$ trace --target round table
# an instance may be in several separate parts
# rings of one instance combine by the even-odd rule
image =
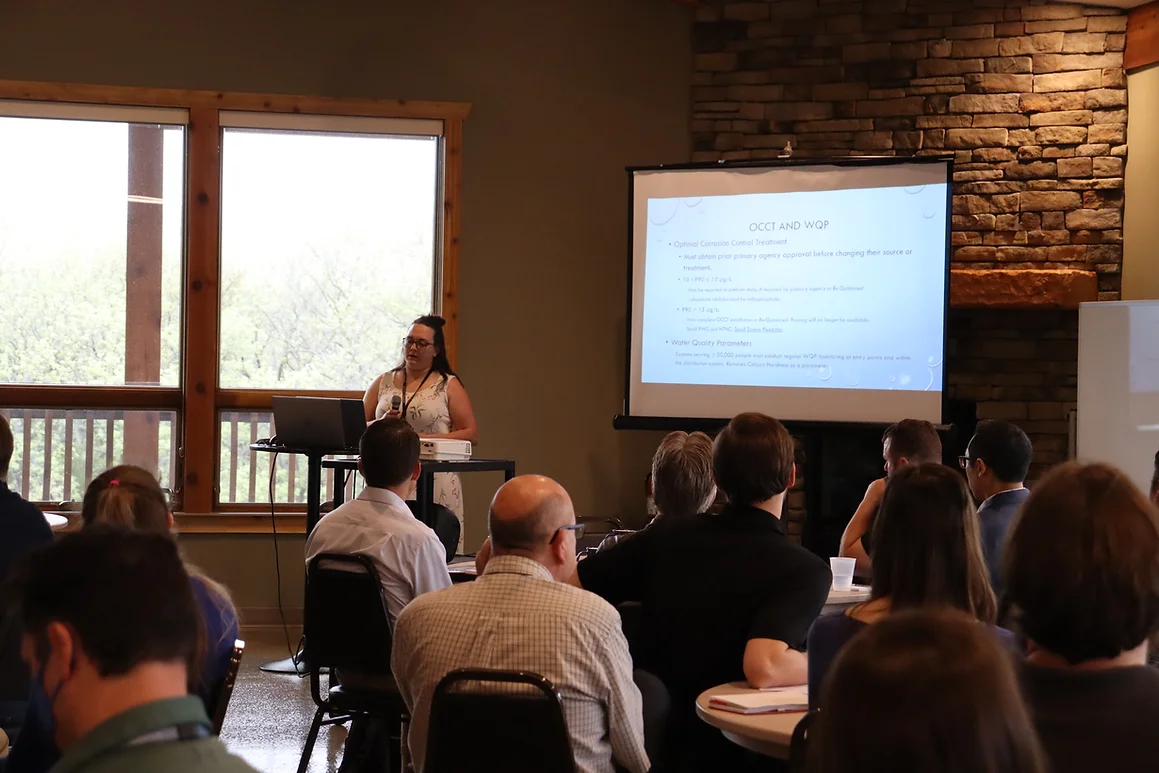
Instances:
[[[822,611],[823,614],[843,609],[870,600],[870,590],[869,586],[853,584],[851,591],[839,591],[831,588],[827,599]]]
[[[56,532],[65,530],[69,525],[69,520],[66,516],[56,513],[43,513],[52,531]]]
[[[696,701],[696,711],[701,720],[717,728],[731,741],[749,750],[771,757],[784,760],[788,759],[791,739],[795,728],[806,712],[786,712],[748,715],[709,708],[709,700],[714,697],[749,692],[753,689],[743,682],[734,682],[711,688],[700,694]]]
[[[734,682],[711,688],[698,696],[696,703],[697,714],[705,722],[719,729],[731,741],[745,748],[770,757],[787,760],[793,731],[806,712],[788,712],[746,715],[709,708],[709,701],[712,697],[748,692],[753,689],[743,682]],[[821,614],[835,612],[868,600],[870,596],[870,587],[862,585],[854,585],[850,591],[839,591],[831,589]]]

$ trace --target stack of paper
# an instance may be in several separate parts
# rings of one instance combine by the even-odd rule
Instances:
[[[709,708],[744,714],[791,712],[808,711],[808,700],[807,685],[795,686],[752,691],[736,694],[713,697],[709,701]]]

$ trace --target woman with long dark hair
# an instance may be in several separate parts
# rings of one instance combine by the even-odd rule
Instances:
[[[436,315],[426,315],[415,320],[403,341],[403,363],[375,379],[364,395],[365,416],[368,423],[387,416],[400,416],[422,437],[459,439],[476,442],[478,437],[477,426],[467,392],[448,360],[443,329],[446,320]],[[454,474],[435,474],[434,479],[434,502],[451,509],[462,523],[463,511],[463,496],[459,477]],[[398,411],[392,410],[394,397],[398,398]]]
[[[983,557],[977,513],[963,476],[951,468],[933,462],[904,467],[889,479],[873,530],[871,600],[846,610],[821,617],[816,620],[808,638],[808,677],[811,703],[817,702],[828,667],[844,644],[861,630],[902,609],[945,607],[958,609],[986,626],[994,626],[997,606]],[[1014,647],[1014,634],[1001,628],[993,629],[1010,647]]]
[[[807,753],[809,773],[1044,773],[1044,758],[1019,688],[1010,658],[990,632],[964,611],[945,609],[902,611],[859,633],[837,659],[823,693],[823,706],[809,732]],[[1116,749],[1102,750],[1113,757]]]

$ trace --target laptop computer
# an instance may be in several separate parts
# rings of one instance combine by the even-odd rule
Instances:
[[[272,401],[277,444],[289,447],[333,451],[346,451],[357,453],[359,441],[366,427],[363,402],[357,399],[292,396],[273,396]]]

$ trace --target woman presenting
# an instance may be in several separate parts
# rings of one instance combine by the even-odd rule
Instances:
[[[421,437],[458,439],[476,442],[477,427],[467,392],[451,367],[446,355],[443,328],[445,321],[440,316],[426,315],[415,320],[403,341],[404,363],[377,377],[364,394],[365,415],[368,422],[388,416],[401,416]],[[463,525],[463,498],[459,476],[452,473],[439,473],[434,476],[434,502],[452,510]],[[395,396],[399,397],[399,410],[390,410]]]

